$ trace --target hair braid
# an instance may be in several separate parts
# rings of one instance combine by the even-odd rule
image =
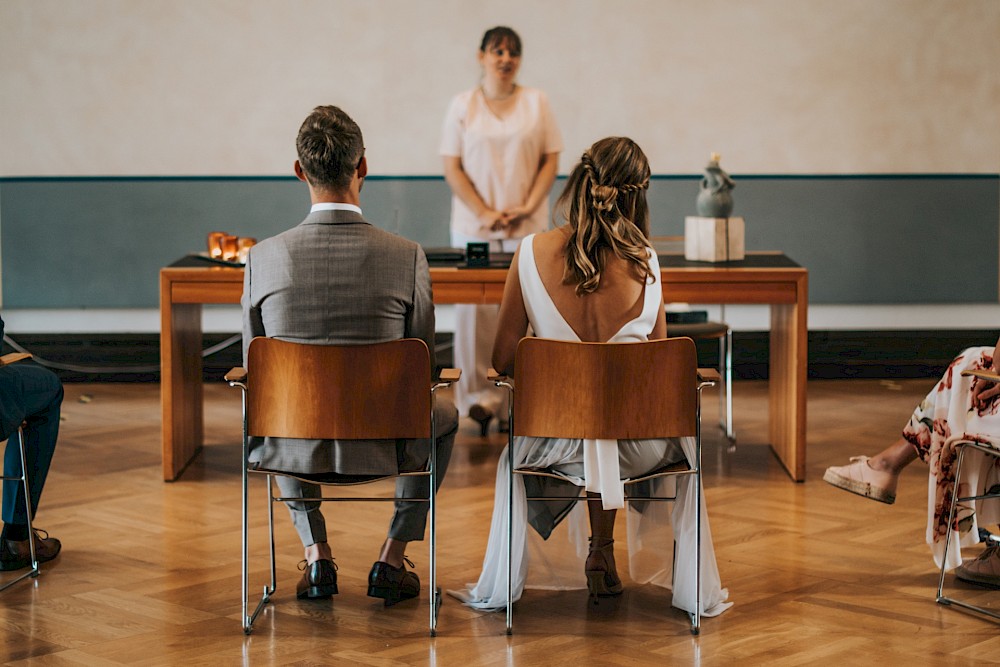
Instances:
[[[597,142],[581,156],[580,162],[570,175],[565,189],[559,200],[571,228],[570,239],[567,247],[565,281],[576,283],[576,294],[588,294],[598,289],[608,252],[633,264],[645,282],[652,277],[648,265],[648,215],[644,192],[648,187],[650,173],[647,160],[637,145],[627,138],[609,138]]]

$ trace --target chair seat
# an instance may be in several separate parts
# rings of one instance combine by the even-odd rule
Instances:
[[[707,322],[687,323],[667,323],[668,334],[673,337],[689,337],[693,339],[702,338],[719,338],[725,336],[729,330],[727,323],[708,321]]]
[[[717,340],[719,344],[719,371],[724,380],[720,394],[720,425],[725,431],[727,437],[730,441],[731,447],[735,445],[735,434],[733,425],[732,404],[732,330],[726,322],[706,321],[682,321],[672,322],[669,312],[667,318],[667,335],[673,337],[686,337],[696,340]],[[698,313],[704,311],[692,311]]]
[[[673,462],[635,478],[623,480],[626,485],[637,483],[660,476],[684,473],[691,471],[689,463],[685,460]],[[515,474],[542,476],[557,478],[566,481],[572,481],[570,477],[559,471],[551,468],[535,468],[526,467],[514,469]]]
[[[687,460],[683,460],[671,463],[636,478],[627,480],[625,484],[634,484],[661,476],[674,475],[692,472],[692,469]]]
[[[399,476],[412,475],[428,475],[426,471],[419,471],[401,472],[397,474],[382,474],[362,475],[342,474],[333,472],[319,473],[299,473],[263,468],[248,469],[248,473],[278,475],[292,478],[311,483],[333,485],[345,485],[364,484],[386,479],[393,479]]]

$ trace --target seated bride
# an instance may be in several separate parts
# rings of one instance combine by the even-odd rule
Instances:
[[[639,146],[628,138],[612,137],[595,142],[572,171],[557,205],[567,224],[524,239],[514,257],[505,286],[492,360],[497,371],[512,376],[516,347],[530,326],[535,336],[552,339],[593,342],[635,342],[664,338],[667,332],[657,256],[649,246],[646,194],[650,176],[648,161]],[[554,469],[587,492],[587,504],[567,501],[526,501],[526,494],[572,496],[579,492],[569,482],[548,478],[515,476],[513,494],[513,601],[519,599],[524,588],[570,589],[587,587],[593,596],[617,596],[624,590],[615,562],[614,533],[617,510],[625,507],[623,479],[634,478],[673,462],[695,458],[695,438],[608,442],[590,440],[518,437],[514,441],[516,466]],[[630,504],[626,514],[630,579],[638,583],[651,583],[673,589],[672,605],[693,614],[695,605],[695,541],[696,489],[693,475],[654,480],[654,495],[676,495],[677,502]],[[499,610],[508,606],[506,580],[507,450],[499,458],[492,522],[480,581],[452,594],[476,609]],[[720,582],[707,516],[702,506],[702,614],[713,617],[731,606]]]

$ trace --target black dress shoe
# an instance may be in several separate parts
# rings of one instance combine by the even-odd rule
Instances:
[[[0,571],[8,571],[26,568],[31,566],[31,558],[29,540],[16,541],[3,538],[0,542]],[[61,544],[58,539],[49,537],[47,531],[35,529],[34,536],[35,556],[39,563],[50,561],[58,555],[61,549]]]
[[[337,578],[337,567],[333,560],[322,559],[310,564],[305,565],[302,579],[297,583],[297,599],[326,599],[338,593]]]
[[[420,591],[420,582],[418,577],[414,572],[408,571],[404,565],[397,568],[381,561],[376,561],[370,571],[369,578],[368,596],[384,599],[387,607],[395,604],[401,601],[417,597]],[[412,568],[414,563],[404,559]]]

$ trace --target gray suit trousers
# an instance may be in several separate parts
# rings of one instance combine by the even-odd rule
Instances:
[[[435,401],[434,414],[436,429],[436,481],[439,488],[447,470],[458,425],[458,412],[450,401],[439,398]],[[396,501],[387,537],[402,541],[423,540],[429,503]],[[328,541],[325,519],[321,511],[322,502],[294,501],[287,503],[292,520],[303,545],[307,547],[315,543]],[[401,448],[399,471],[404,472],[422,470],[426,468],[430,454],[429,439],[407,441]],[[277,476],[276,480],[283,497],[319,498],[322,494],[322,486],[286,476]],[[428,498],[429,477],[398,477],[396,483],[396,497],[401,498]]]

